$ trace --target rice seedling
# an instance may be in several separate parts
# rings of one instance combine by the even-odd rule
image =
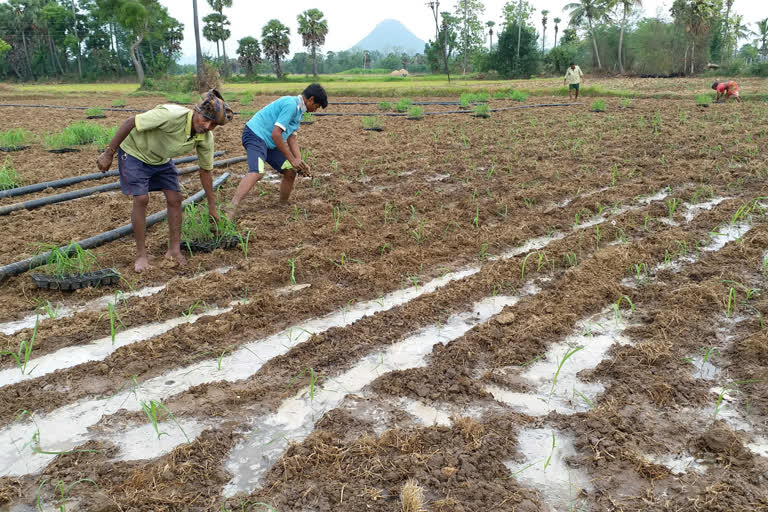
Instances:
[[[22,146],[30,142],[33,138],[33,134],[21,128],[17,129],[11,129],[3,131],[0,131],[0,146],[7,147],[17,147]]]
[[[669,198],[666,202],[668,210],[669,221],[673,220],[674,213],[679,205],[680,204],[680,200],[676,198]]]
[[[362,118],[362,124],[364,129],[369,130],[381,130],[381,124],[378,116],[372,115],[374,116],[366,116]]]
[[[332,231],[337,232],[338,230],[341,219],[342,213],[341,209],[338,207],[334,207],[333,212],[334,227]]]
[[[629,305],[632,312],[636,311],[633,303],[629,297],[624,295],[618,299],[617,303],[613,305],[615,320],[617,326],[622,319],[621,308],[622,302],[626,301]]]
[[[379,102],[378,104],[378,108],[383,111],[387,111],[392,109],[393,108],[392,103],[388,102]]]
[[[521,281],[524,280],[525,276],[525,271],[527,262],[529,257],[530,257],[534,254],[539,254],[534,252],[531,252],[527,254],[523,260],[521,268]]]
[[[8,190],[16,188],[19,186],[19,176],[13,165],[10,161],[9,157],[6,156],[3,164],[0,168],[0,190]]]
[[[37,310],[47,315],[51,319],[55,319],[59,317],[59,312],[56,307],[51,304],[50,300],[43,301],[39,299],[33,299],[37,306]]]
[[[481,245],[480,258],[481,262],[485,261],[488,256],[487,249],[488,249],[488,245],[489,244],[485,243]]]
[[[648,283],[648,269],[646,263],[640,263],[634,264],[629,269],[633,271],[635,279],[638,283],[644,285]]]
[[[480,104],[475,107],[474,112],[475,116],[479,117],[486,118],[490,117],[490,107],[486,104]]]
[[[36,255],[41,253],[50,252],[45,262],[37,269],[45,273],[60,277],[91,272],[96,263],[96,258],[92,251],[82,249],[80,245],[72,241],[67,247],[60,248],[54,244],[40,244],[35,252]]]
[[[479,205],[477,205],[476,208],[476,213],[472,221],[472,223],[476,229],[479,229]]]
[[[734,287],[730,287],[729,290],[727,298],[727,305],[725,313],[726,318],[729,318],[731,316],[733,304],[735,301],[735,296],[736,292]]]
[[[517,90],[512,90],[509,96],[507,97],[511,100],[521,102],[522,102],[528,99],[528,94],[524,92]]]
[[[408,110],[411,106],[413,102],[411,99],[407,98],[403,98],[395,104],[394,108],[397,112],[404,113],[408,111]]]
[[[577,265],[578,261],[577,256],[575,252],[572,251],[565,254],[564,258],[567,264],[571,267],[573,267]]]
[[[31,369],[27,372],[29,361],[33,348],[37,333],[39,321],[39,312],[36,317],[35,324],[31,338],[28,340],[21,340],[17,353],[10,351],[0,351],[0,357],[7,355],[10,355],[14,360],[22,375],[33,372],[34,368]]]
[[[385,242],[380,248],[380,254],[383,258],[385,252],[388,250],[391,252],[392,248],[392,244],[388,242]]]
[[[194,303],[188,308],[186,310],[182,311],[182,315],[185,319],[189,319],[194,313],[197,309],[202,307],[204,306],[200,306],[201,300],[199,300]]]
[[[385,202],[384,211],[384,224],[386,224],[393,221],[393,215],[394,204],[389,202]],[[395,218],[394,222],[396,222]]]
[[[157,438],[160,439],[162,435],[170,435],[165,432],[161,432],[159,429],[159,420],[160,422],[159,414],[162,410],[165,412],[167,418],[170,418],[176,425],[188,441],[189,443],[189,438],[174,416],[161,402],[154,400],[150,400],[149,402],[141,401],[140,403],[141,407],[154,429],[157,435]]]
[[[591,111],[596,112],[605,112],[605,101],[603,100],[596,100],[592,103],[591,107]]]
[[[248,500],[240,504],[241,508],[240,512],[244,512],[248,511],[253,510],[252,507],[259,506],[266,507],[267,512],[278,512],[277,509],[266,503],[260,502],[252,502]],[[227,507],[222,502],[222,508],[221,512],[236,512],[234,509]]]
[[[470,93],[463,93],[462,95],[461,93],[459,100],[460,108],[465,109],[469,109],[470,105],[474,100],[474,95]]]
[[[595,226],[596,246],[596,251],[600,250],[599,249],[599,244],[601,239],[600,226],[601,225],[597,224]]]
[[[113,107],[118,108],[123,107],[127,104],[126,103],[125,99],[120,98],[118,99],[113,100],[112,105]]]
[[[718,396],[715,407],[713,417],[713,422],[716,421],[717,416],[720,410],[722,402],[726,392],[730,389],[734,387],[746,384],[753,383],[758,383],[763,381],[760,379],[748,379],[750,380],[735,381],[724,387]]]
[[[423,221],[419,221],[418,227],[415,229],[411,231],[411,233],[412,237],[416,240],[417,244],[421,244],[424,240],[426,236],[425,235],[423,231]]]
[[[100,108],[94,107],[95,108],[90,108],[86,110],[86,115],[90,117],[91,116],[102,116],[106,115],[104,110]]]
[[[567,350],[563,357],[559,362],[556,370],[554,375],[552,385],[548,397],[548,401],[550,400],[555,388],[559,374],[566,361],[576,353],[585,348],[584,346],[579,346],[572,349]],[[553,447],[554,445],[554,436],[553,438]]]
[[[288,259],[288,262],[290,266],[290,280],[293,285],[297,284],[296,283],[295,273],[296,263],[296,257]]]
[[[424,110],[421,106],[410,106],[407,111],[408,115],[408,119],[419,120],[423,118]]]
[[[304,376],[304,375],[309,374],[310,379],[309,388],[309,395],[310,401],[313,401],[317,392],[317,384],[319,380],[319,376],[312,367],[303,370],[298,374],[289,382],[288,387],[292,386],[294,382],[295,382]]]
[[[117,126],[110,128],[103,127],[91,122],[83,121],[65,127],[61,132],[51,133],[44,136],[44,145],[49,149],[57,149],[77,145],[92,144],[98,147],[104,147],[110,142],[117,130]]]
[[[58,508],[60,512],[66,512],[67,499],[72,488],[76,485],[83,482],[91,483],[98,488],[98,485],[92,480],[88,478],[84,478],[76,481],[67,486],[64,481],[58,480],[55,485],[55,490],[60,496]],[[36,495],[36,501],[37,507],[40,512],[43,512],[43,507],[41,501],[41,491],[48,479],[43,479],[43,480],[38,487]]]
[[[659,111],[656,111],[652,120],[652,124],[653,132],[654,136],[658,136],[661,130],[662,121],[661,116]]]
[[[574,389],[573,390],[573,395],[577,395],[585,401],[590,408],[594,408],[594,404],[582,393]]]
[[[214,221],[209,214],[207,205],[202,204],[190,204],[186,205],[183,212],[182,225],[182,240],[199,242],[210,241],[214,241],[218,243],[222,241],[237,238],[242,240],[242,236],[239,231],[236,224],[230,220],[222,210],[220,206],[217,207],[219,218],[219,222]]]
[[[240,246],[243,253],[244,259],[247,260],[248,258],[249,243],[252,232],[251,230],[247,230],[245,238],[241,237],[241,241]]]
[[[109,301],[107,308],[107,312],[102,314],[98,317],[97,322],[101,321],[101,320],[106,314],[109,318],[110,324],[110,335],[112,344],[114,345],[117,332],[122,328],[125,329],[126,327],[122,321],[116,309],[115,303]]]
[[[621,107],[624,108],[630,108],[632,103],[632,100],[629,98],[623,98],[621,101]]]
[[[419,281],[418,276],[412,275],[407,275],[408,279],[411,280],[412,283],[415,289],[418,290],[418,283]]]
[[[302,117],[301,122],[304,123],[312,123],[314,122],[314,118],[312,113],[310,112],[305,112]]]
[[[712,99],[710,95],[706,94],[700,94],[695,96],[695,102],[697,106],[706,107],[707,107],[712,103]]]

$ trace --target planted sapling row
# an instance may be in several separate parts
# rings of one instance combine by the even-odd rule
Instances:
[[[16,129],[12,129],[4,131],[0,131],[0,151],[6,151],[6,152],[23,150],[28,148],[30,146],[24,145],[29,143],[33,137],[31,133],[21,128]]]
[[[364,130],[371,131],[383,131],[380,121],[378,116],[367,116],[362,118],[362,123]]]
[[[73,290],[85,287],[116,284],[122,276],[114,269],[100,269],[97,264],[95,255],[89,250],[85,250],[78,244],[73,242],[64,248],[60,248],[54,244],[42,244],[34,254],[49,253],[44,263],[36,268],[37,272],[29,274],[38,287],[46,289],[65,290]]]
[[[7,156],[0,170],[0,190],[8,190],[16,188],[19,186],[19,177],[17,172]]]

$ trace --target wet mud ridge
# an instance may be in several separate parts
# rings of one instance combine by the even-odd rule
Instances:
[[[428,116],[416,123],[385,117],[381,133],[329,116],[301,129],[302,147],[311,148],[313,178],[299,179],[289,208],[278,205],[278,180],[265,180],[243,204],[241,227],[252,232],[247,249],[195,253],[184,269],[163,261],[168,235],[163,225],[148,230],[151,272],[133,273],[133,240],[122,240],[94,250],[101,266],[118,269],[124,278],[112,287],[66,291],[38,289],[28,276],[12,277],[0,287],[0,349],[13,354],[0,357],[0,444],[0,506],[17,511],[65,506],[67,510],[310,510],[437,511],[764,510],[768,508],[768,336],[765,329],[768,234],[765,168],[767,106],[744,102],[737,111],[703,110],[678,100],[635,100],[630,111],[609,97],[606,115],[594,116],[584,109],[500,111],[481,121],[467,116]],[[125,223],[131,204],[117,193],[0,217],[6,243],[0,251],[4,263],[31,256],[38,242],[64,244]],[[34,144],[16,166],[30,183],[88,172],[96,150],[53,156]],[[217,150],[240,150],[238,127],[228,125],[216,132]],[[702,135],[718,128],[738,135],[716,145]],[[12,127],[40,131],[19,111],[9,121]],[[330,106],[338,111],[377,111],[374,105]],[[79,114],[57,109],[50,116],[64,124]],[[237,179],[222,188],[220,201],[232,196]],[[151,198],[150,213],[164,207],[160,198]],[[248,171],[242,163],[229,169],[237,177]],[[182,181],[189,191],[198,186],[194,176]]]

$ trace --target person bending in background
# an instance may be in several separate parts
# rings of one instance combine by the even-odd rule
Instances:
[[[730,80],[726,82],[721,82],[715,81],[712,85],[712,89],[717,92],[716,102],[719,102],[722,97],[724,102],[727,102],[728,98],[733,97],[737,102],[741,102],[739,95],[739,90],[738,85],[734,80]]]
[[[210,216],[218,221],[211,171],[213,167],[214,139],[212,132],[215,128],[232,120],[233,112],[216,89],[205,92],[192,110],[173,104],[162,105],[124,121],[111,141],[97,160],[98,169],[106,173],[117,153],[121,188],[123,194],[133,196],[131,219],[137,246],[136,250],[135,271],[140,272],[151,268],[145,246],[146,212],[150,191],[163,191],[168,209],[169,245],[166,256],[181,265],[187,264],[180,248],[182,208],[182,197],[176,168],[170,158],[196,150],[199,159],[200,179],[207,198]]]
[[[228,217],[234,221],[239,215],[239,205],[242,200],[265,174],[265,163],[269,164],[273,169],[282,175],[280,190],[280,203],[287,203],[293,188],[297,172],[309,174],[310,166],[302,160],[297,138],[297,132],[302,118],[305,112],[315,112],[319,107],[324,109],[328,106],[327,94],[322,86],[316,83],[309,85],[299,96],[284,96],[264,107],[251,118],[243,129],[242,143],[246,151],[249,169],[249,173],[242,179],[236,190],[230,205],[226,210]]]
[[[575,101],[578,100],[579,94],[580,84],[583,78],[583,74],[579,66],[572,62],[571,61],[568,69],[567,70],[564,79],[564,85],[568,82],[569,88],[569,100],[574,99],[572,96],[575,91]]]

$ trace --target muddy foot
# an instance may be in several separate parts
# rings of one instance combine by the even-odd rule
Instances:
[[[150,270],[152,267],[149,262],[147,256],[141,256],[136,258],[135,265],[135,272],[140,273],[146,270]]]
[[[183,266],[187,265],[187,260],[185,256],[179,251],[172,251],[170,250],[166,253],[165,258],[175,261],[178,265]]]

